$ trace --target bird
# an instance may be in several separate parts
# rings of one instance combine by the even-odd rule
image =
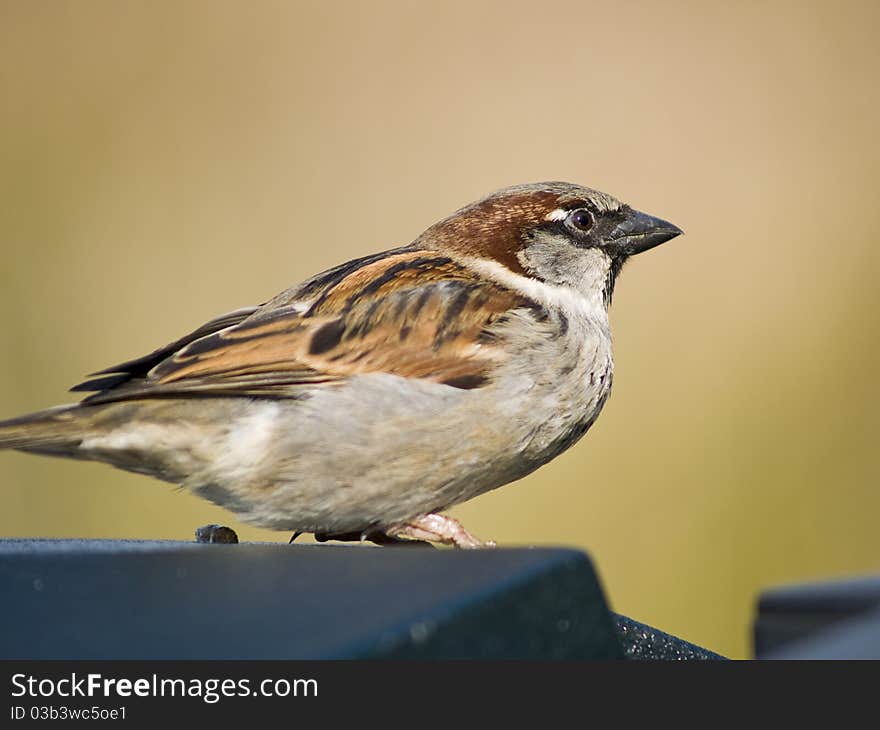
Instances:
[[[80,401],[0,422],[0,449],[96,461],[175,484],[234,513],[243,522],[270,529],[314,534],[317,539],[369,540],[380,544],[421,541],[464,548],[489,547],[444,512],[453,506],[524,477],[575,444],[594,423],[610,394],[614,368],[608,311],[617,279],[626,260],[682,234],[680,227],[639,211],[603,192],[568,182],[541,182],[506,187],[465,206],[431,226],[409,244],[351,260],[313,276],[261,304],[222,315],[150,354],[103,369],[70,390],[88,394]]]

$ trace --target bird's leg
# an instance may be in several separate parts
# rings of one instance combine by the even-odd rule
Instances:
[[[470,549],[497,546],[493,541],[481,541],[472,535],[455,519],[439,514],[432,513],[417,517],[404,523],[399,524],[385,530],[387,537],[419,540],[451,545],[459,548]]]

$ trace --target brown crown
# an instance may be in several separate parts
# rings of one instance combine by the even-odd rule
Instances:
[[[430,227],[417,239],[416,244],[438,250],[496,260],[518,274],[526,274],[517,255],[523,246],[525,232],[545,222],[547,215],[559,207],[574,207],[588,200],[605,208],[618,205],[617,201],[603,193],[569,183],[551,182],[516,186],[503,189],[465,207]]]

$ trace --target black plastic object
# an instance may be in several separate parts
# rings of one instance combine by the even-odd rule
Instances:
[[[636,660],[657,660],[672,661],[695,660],[721,660],[725,657],[619,614],[613,614],[616,629],[626,658]]]
[[[854,579],[782,587],[765,591],[759,599],[758,612],[754,627],[755,654],[757,658],[865,658],[880,659],[880,577],[865,577]]]
[[[0,620],[6,628],[0,635],[0,659],[274,659],[409,658],[721,659],[718,655],[646,625],[609,612],[600,583],[586,554],[566,549],[440,550],[421,547],[370,548],[326,545],[214,544],[151,541],[0,540]],[[201,539],[217,543],[217,525],[201,529]]]
[[[520,549],[460,551],[419,548],[374,548],[323,545],[213,544],[160,542],[0,540],[0,615],[5,628],[0,637],[0,659],[174,659],[413,658],[622,658],[623,654],[598,581],[586,554],[565,549]]]

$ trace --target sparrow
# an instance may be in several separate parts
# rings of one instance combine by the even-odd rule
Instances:
[[[594,423],[609,395],[614,373],[608,310],[617,277],[627,259],[682,234],[677,226],[636,210],[603,192],[560,181],[506,187],[466,206],[425,230],[411,244],[349,261],[314,276],[262,304],[226,313],[152,353],[100,371],[71,390],[89,393],[82,401],[0,422],[0,447],[38,454],[98,461],[176,484],[233,512],[241,521],[266,528],[314,534],[319,540],[428,541],[468,548],[486,546],[442,511],[527,475],[576,443]]]

